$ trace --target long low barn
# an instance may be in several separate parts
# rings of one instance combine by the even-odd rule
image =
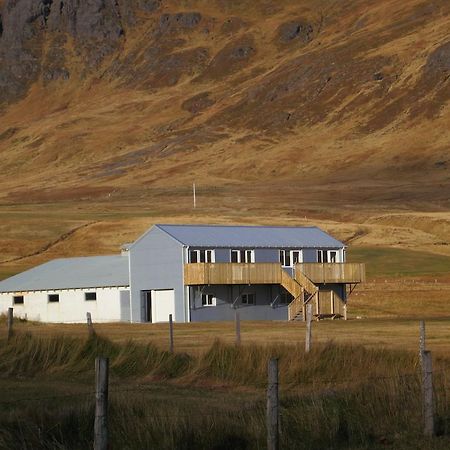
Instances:
[[[35,321],[62,323],[86,322],[86,313],[90,311],[93,321],[99,322],[130,321],[130,299],[128,255],[107,256],[84,257],[53,260],[12,277],[0,283],[0,310],[5,311],[13,305],[15,316]]]
[[[316,317],[346,318],[347,298],[358,282],[364,281],[364,265],[346,263],[345,245],[317,227],[223,226],[215,225],[155,225],[133,243],[126,246],[121,255],[62,259],[54,260],[0,282],[0,313],[5,313],[12,305],[16,316],[43,322],[84,322],[88,311],[96,322],[126,321],[133,322],[165,322],[171,314],[174,321],[182,322],[233,320],[237,309],[242,320],[298,320],[304,318],[306,305],[311,304]]]

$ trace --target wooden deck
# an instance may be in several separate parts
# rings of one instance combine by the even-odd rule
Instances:
[[[300,263],[295,265],[296,273],[299,272],[303,274],[315,284],[338,283],[347,283],[349,284],[365,282],[365,264],[359,263]]]
[[[190,263],[184,265],[184,284],[187,285],[242,284],[281,284],[282,273],[280,264],[276,263]]]

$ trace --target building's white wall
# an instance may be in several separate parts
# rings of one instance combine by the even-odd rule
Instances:
[[[104,322],[125,321],[129,320],[129,313],[127,318],[126,313],[121,306],[121,297],[125,297],[128,303],[129,290],[125,288],[98,288],[94,289],[77,289],[50,291],[26,292],[22,292],[14,294],[6,293],[0,293],[0,313],[6,313],[9,307],[14,307],[14,316],[34,321],[61,323],[78,323],[86,322],[86,313],[90,311],[93,322]],[[85,292],[96,292],[97,296],[97,300],[93,301],[85,301]],[[13,305],[13,295],[24,295],[24,304],[19,304]],[[48,294],[59,294],[59,302],[48,303]]]

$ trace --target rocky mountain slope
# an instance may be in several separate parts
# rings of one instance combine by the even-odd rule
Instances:
[[[384,214],[392,209],[448,212],[450,193],[450,9],[449,0],[354,0],[346,2],[319,0],[0,0],[0,151],[3,175],[0,179],[0,202],[7,211],[24,204],[60,204],[75,212],[76,202],[121,207],[133,205],[134,211],[149,204],[162,215],[183,210],[193,180],[202,194],[205,220],[244,207],[254,217],[271,212],[270,220],[279,222],[280,216],[303,217],[306,208],[342,220],[367,220],[374,211]]]
[[[21,175],[2,180],[4,198],[15,200],[31,194],[38,199],[51,187],[55,195],[66,186],[75,197],[78,189],[120,186],[124,189],[145,185],[182,184],[187,179],[207,177],[211,184],[227,182],[265,182],[265,178],[302,185],[347,184],[393,185],[406,192],[417,186],[431,202],[449,180],[450,10],[449,1],[395,0],[339,2],[303,0],[263,1],[55,0],[6,0],[2,4],[0,50],[0,100],[2,107],[0,138],[3,173]]]

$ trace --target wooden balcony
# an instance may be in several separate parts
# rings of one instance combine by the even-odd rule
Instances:
[[[295,265],[295,270],[301,272],[315,284],[328,283],[358,283],[365,282],[365,264],[359,263],[300,263]]]
[[[243,284],[281,284],[282,271],[280,264],[276,263],[190,263],[184,265],[184,284],[186,285]]]

